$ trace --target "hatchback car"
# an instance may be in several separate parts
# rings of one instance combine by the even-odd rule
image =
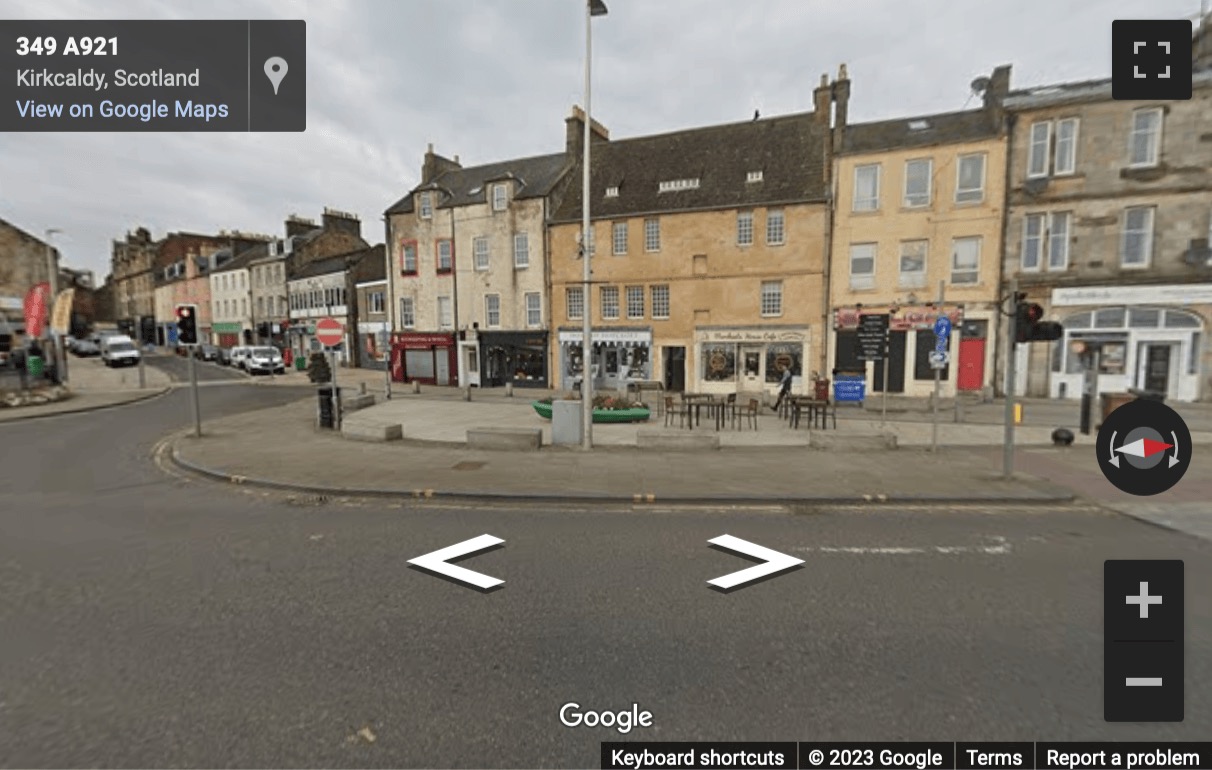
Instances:
[[[244,359],[244,367],[249,374],[266,373],[285,373],[285,366],[280,351],[272,347],[253,347]]]
[[[218,361],[218,347],[208,344],[199,344],[195,350],[195,355],[199,360],[208,361]]]

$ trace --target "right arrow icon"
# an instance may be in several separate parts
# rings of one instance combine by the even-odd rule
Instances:
[[[710,545],[739,554],[763,560],[764,563],[717,578],[707,581],[709,585],[723,591],[727,591],[747,585],[764,578],[768,578],[801,565],[804,561],[736,537],[729,535],[724,535],[707,541]]]

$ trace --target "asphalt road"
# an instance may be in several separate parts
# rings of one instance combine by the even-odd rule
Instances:
[[[243,382],[247,380],[249,376],[240,370],[229,366],[222,366],[216,363],[195,360],[196,375],[199,382],[238,381]],[[155,355],[147,358],[146,364],[157,368],[167,373],[179,382],[189,382],[188,370],[189,360],[185,356],[169,355]]]
[[[1200,740],[1212,733],[1212,606],[1203,588],[1212,583],[1212,543],[1095,509],[951,510],[825,510],[803,515],[719,510],[595,510],[455,508],[288,497],[165,475],[148,458],[158,438],[189,425],[187,393],[179,390],[151,401],[101,412],[0,425],[5,456],[0,531],[0,766],[22,767],[596,767],[603,740]],[[1174,724],[1112,725],[1102,720],[1102,564],[1108,558],[1186,560],[1186,721]],[[709,548],[706,541],[726,533],[805,558],[804,568],[726,595],[710,590],[705,581],[749,566],[744,560]],[[460,564],[505,580],[503,589],[485,595],[406,567],[407,559],[486,533],[506,539],[504,547]],[[596,710],[622,710],[635,703],[654,714],[654,727],[629,733],[561,726],[557,711],[568,701]],[[201,390],[204,419],[305,396],[310,390],[219,385]]]

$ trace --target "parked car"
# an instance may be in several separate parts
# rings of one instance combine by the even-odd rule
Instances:
[[[199,360],[208,361],[217,361],[218,357],[218,347],[208,344],[201,344],[196,347],[195,355]]]
[[[244,365],[249,374],[266,373],[285,373],[284,361],[279,350],[273,347],[263,347],[252,347],[244,359]]]
[[[101,348],[97,343],[91,340],[85,339],[83,340],[76,340],[72,352],[79,357],[93,357],[101,355]]]
[[[225,366],[229,366],[232,364],[231,355],[231,349],[220,347],[216,349],[216,362],[221,365]]]
[[[141,355],[130,337],[123,335],[114,335],[106,338],[102,346],[101,359],[109,367],[132,365],[137,365],[141,359]]]
[[[236,346],[231,349],[230,360],[230,364],[234,367],[241,369],[245,369],[244,361],[252,347],[248,346]]]

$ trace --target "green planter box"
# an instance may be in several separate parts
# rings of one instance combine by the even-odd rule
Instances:
[[[593,423],[621,423],[642,422],[650,419],[651,411],[645,408],[622,410],[604,410],[594,409],[593,414]],[[531,405],[539,415],[545,419],[552,419],[552,405],[534,401]]]

